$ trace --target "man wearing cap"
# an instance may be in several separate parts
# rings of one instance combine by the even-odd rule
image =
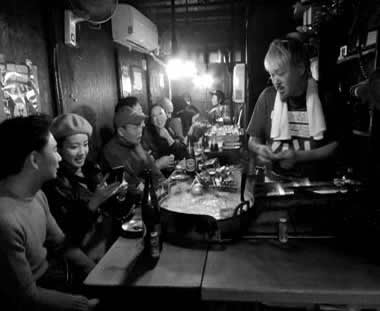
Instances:
[[[142,133],[145,123],[146,115],[137,110],[127,106],[122,106],[116,113],[114,119],[115,133],[111,140],[107,143],[102,151],[101,160],[102,165],[107,169],[123,165],[125,168],[128,175],[127,179],[129,186],[129,191],[137,193],[142,190],[142,174],[145,168],[149,168],[152,170],[153,180],[154,184],[158,185],[164,178],[158,167],[155,165],[154,160],[143,148],[141,144]]]
[[[208,113],[208,119],[210,123],[214,124],[218,121],[222,121],[223,122],[228,119],[230,119],[228,109],[224,102],[225,101],[225,97],[224,93],[220,90],[216,90],[216,91],[210,93],[212,97],[211,98],[212,107],[210,111]]]

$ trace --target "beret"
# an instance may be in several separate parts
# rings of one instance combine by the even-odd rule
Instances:
[[[123,106],[115,113],[114,122],[116,128],[129,124],[139,125],[141,122],[147,118],[147,116],[143,113],[139,111],[134,108],[127,106]]]
[[[92,127],[88,121],[83,117],[77,114],[73,113],[66,113],[58,116],[53,120],[50,129],[51,132],[56,139],[58,139],[76,134],[86,134],[90,137],[92,133]]]

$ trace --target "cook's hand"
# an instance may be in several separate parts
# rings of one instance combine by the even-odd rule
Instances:
[[[280,167],[284,169],[289,169],[293,168],[297,161],[296,154],[297,153],[293,150],[287,150],[279,152],[275,156],[276,158],[279,162]]]
[[[266,164],[270,164],[272,161],[276,159],[276,155],[273,152],[269,146],[265,145],[261,145],[257,148],[256,152],[258,161],[260,162],[258,163],[264,165]]]
[[[93,298],[94,299],[89,299],[88,304],[88,309],[86,310],[91,311],[96,310],[97,306],[99,305],[100,301],[99,299]]]
[[[173,167],[175,163],[174,159],[174,155],[167,155],[169,156],[164,156],[156,160],[156,164],[160,169],[164,168],[168,168]]]

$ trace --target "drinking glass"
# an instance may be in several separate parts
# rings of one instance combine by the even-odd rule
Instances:
[[[216,141],[218,148],[219,151],[222,151],[223,149],[223,137],[221,136],[216,136]]]
[[[126,198],[126,196],[128,188],[128,183],[126,179],[127,179],[127,174],[124,170],[122,177],[122,180],[120,186],[121,190],[118,191],[116,195],[116,199],[120,202],[123,202]]]
[[[194,145],[194,151],[195,155],[197,155],[201,154],[203,149],[202,148],[202,144],[200,142],[196,142]]]

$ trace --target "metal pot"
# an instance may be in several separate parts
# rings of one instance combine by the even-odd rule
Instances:
[[[250,200],[245,200],[244,196],[246,180],[246,173],[241,174],[240,195],[240,202],[236,207],[232,216],[230,217],[218,220],[211,216],[198,214],[191,214],[169,210],[161,207],[161,219],[164,239],[175,241],[194,241],[217,242],[238,238],[247,228],[249,224],[252,207]],[[164,196],[161,200],[165,199]]]

